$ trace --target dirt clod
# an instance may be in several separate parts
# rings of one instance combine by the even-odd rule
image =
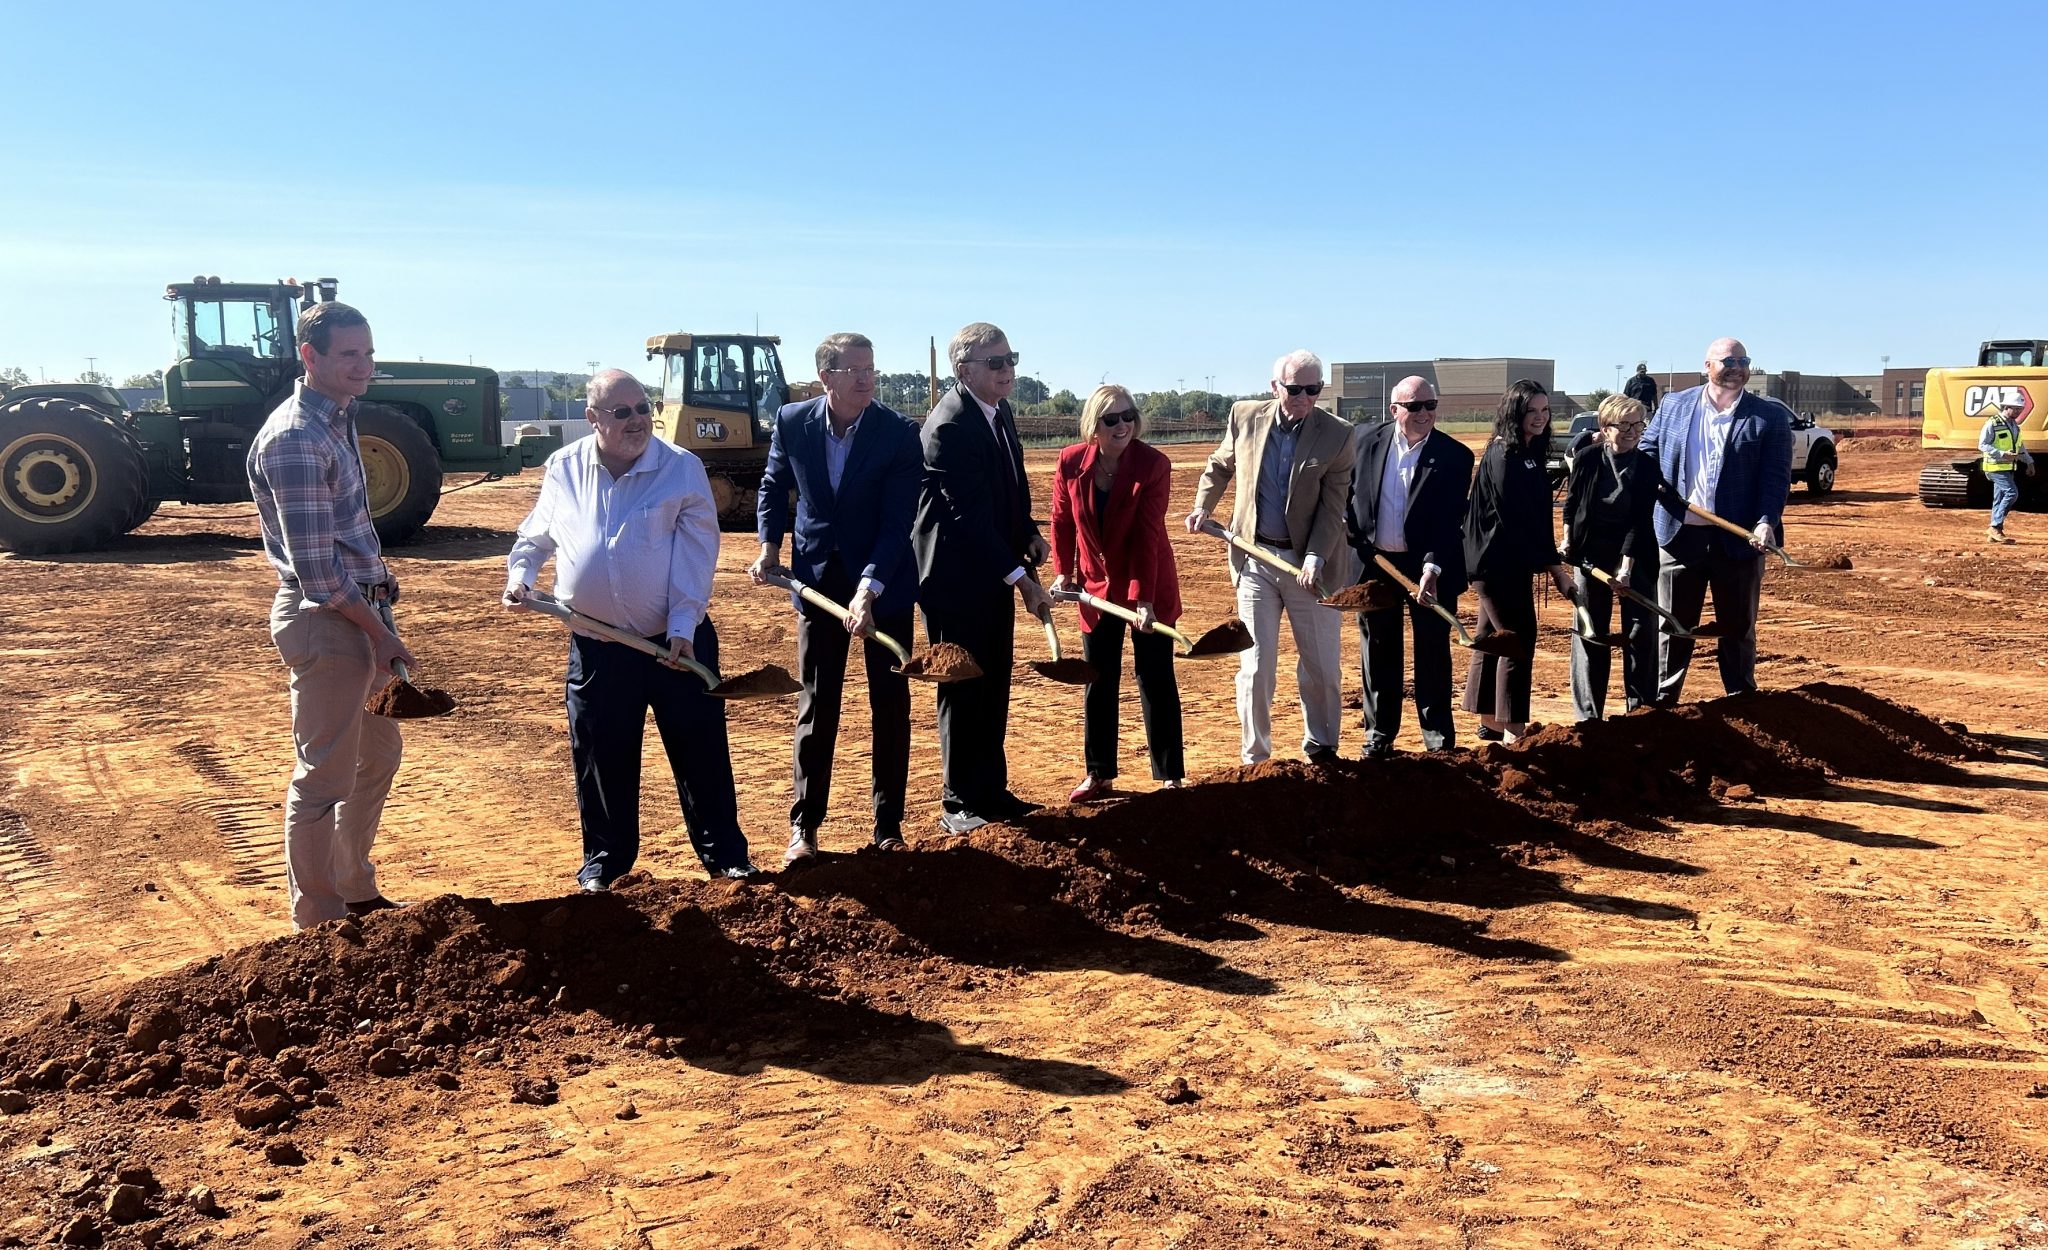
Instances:
[[[364,709],[371,714],[392,719],[418,719],[442,716],[454,710],[455,702],[452,696],[440,689],[417,686],[411,683],[394,679],[368,701]]]
[[[202,1184],[193,1186],[185,1195],[184,1201],[195,1213],[214,1218],[223,1217],[226,1213],[215,1191],[210,1187]]]
[[[287,1138],[277,1138],[265,1144],[264,1155],[267,1162],[276,1166],[296,1167],[304,1165],[306,1157],[296,1143]]]
[[[116,1223],[123,1225],[135,1222],[147,1215],[147,1195],[141,1187],[130,1184],[118,1184],[109,1192],[102,1207],[103,1214]]]
[[[913,652],[909,661],[901,666],[903,676],[939,683],[966,680],[983,675],[983,670],[965,648],[953,643],[939,642]]]

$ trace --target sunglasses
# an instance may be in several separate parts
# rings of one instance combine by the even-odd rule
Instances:
[[[1139,414],[1134,410],[1125,410],[1116,412],[1106,412],[1099,415],[1097,419],[1099,426],[1112,428],[1127,422],[1136,424]]]
[[[1304,394],[1317,397],[1323,389],[1323,383],[1309,384],[1287,384],[1281,383],[1289,396],[1298,396]]]
[[[969,358],[962,363],[979,364],[992,371],[1015,367],[1019,363],[1020,354],[1014,351],[1008,353],[978,358]]]
[[[1733,368],[1737,367],[1746,368],[1750,366],[1753,358],[1745,355],[1724,357],[1717,362],[1725,368]]]
[[[1440,400],[1434,399],[1419,401],[1394,401],[1393,406],[1402,408],[1411,414],[1420,411],[1435,412],[1439,405]]]
[[[633,415],[647,416],[661,411],[662,405],[659,401],[651,403],[644,401],[634,406],[621,406],[613,408],[590,408],[589,411],[599,413],[621,422],[626,421]]]

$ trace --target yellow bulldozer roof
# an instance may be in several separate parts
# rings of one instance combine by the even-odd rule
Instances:
[[[671,355],[687,353],[691,349],[694,337],[715,338],[721,340],[739,340],[779,344],[779,336],[748,335],[735,333],[729,334],[706,334],[695,336],[689,333],[678,332],[651,336],[646,341],[646,352],[650,359],[656,355]]]

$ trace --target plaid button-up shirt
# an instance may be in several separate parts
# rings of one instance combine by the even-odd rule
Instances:
[[[365,480],[355,429],[356,401],[340,406],[299,380],[292,394],[265,420],[247,457],[247,472],[260,519],[265,553],[283,585],[299,590],[302,608],[336,608],[362,597],[361,586],[385,586],[395,599],[396,584],[381,558],[381,546],[369,513]]]

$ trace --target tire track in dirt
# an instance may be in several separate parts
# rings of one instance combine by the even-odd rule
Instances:
[[[0,809],[0,882],[7,886],[6,905],[0,912],[0,924],[14,923],[26,917],[33,898],[37,897],[58,872],[55,860],[36,840],[24,815],[11,809]]]
[[[171,751],[184,761],[206,788],[202,793],[186,796],[174,802],[177,810],[211,820],[227,853],[230,881],[236,886],[253,889],[283,884],[282,819],[277,801],[250,796],[261,794],[263,787],[237,775],[211,744],[189,737],[174,744]]]

